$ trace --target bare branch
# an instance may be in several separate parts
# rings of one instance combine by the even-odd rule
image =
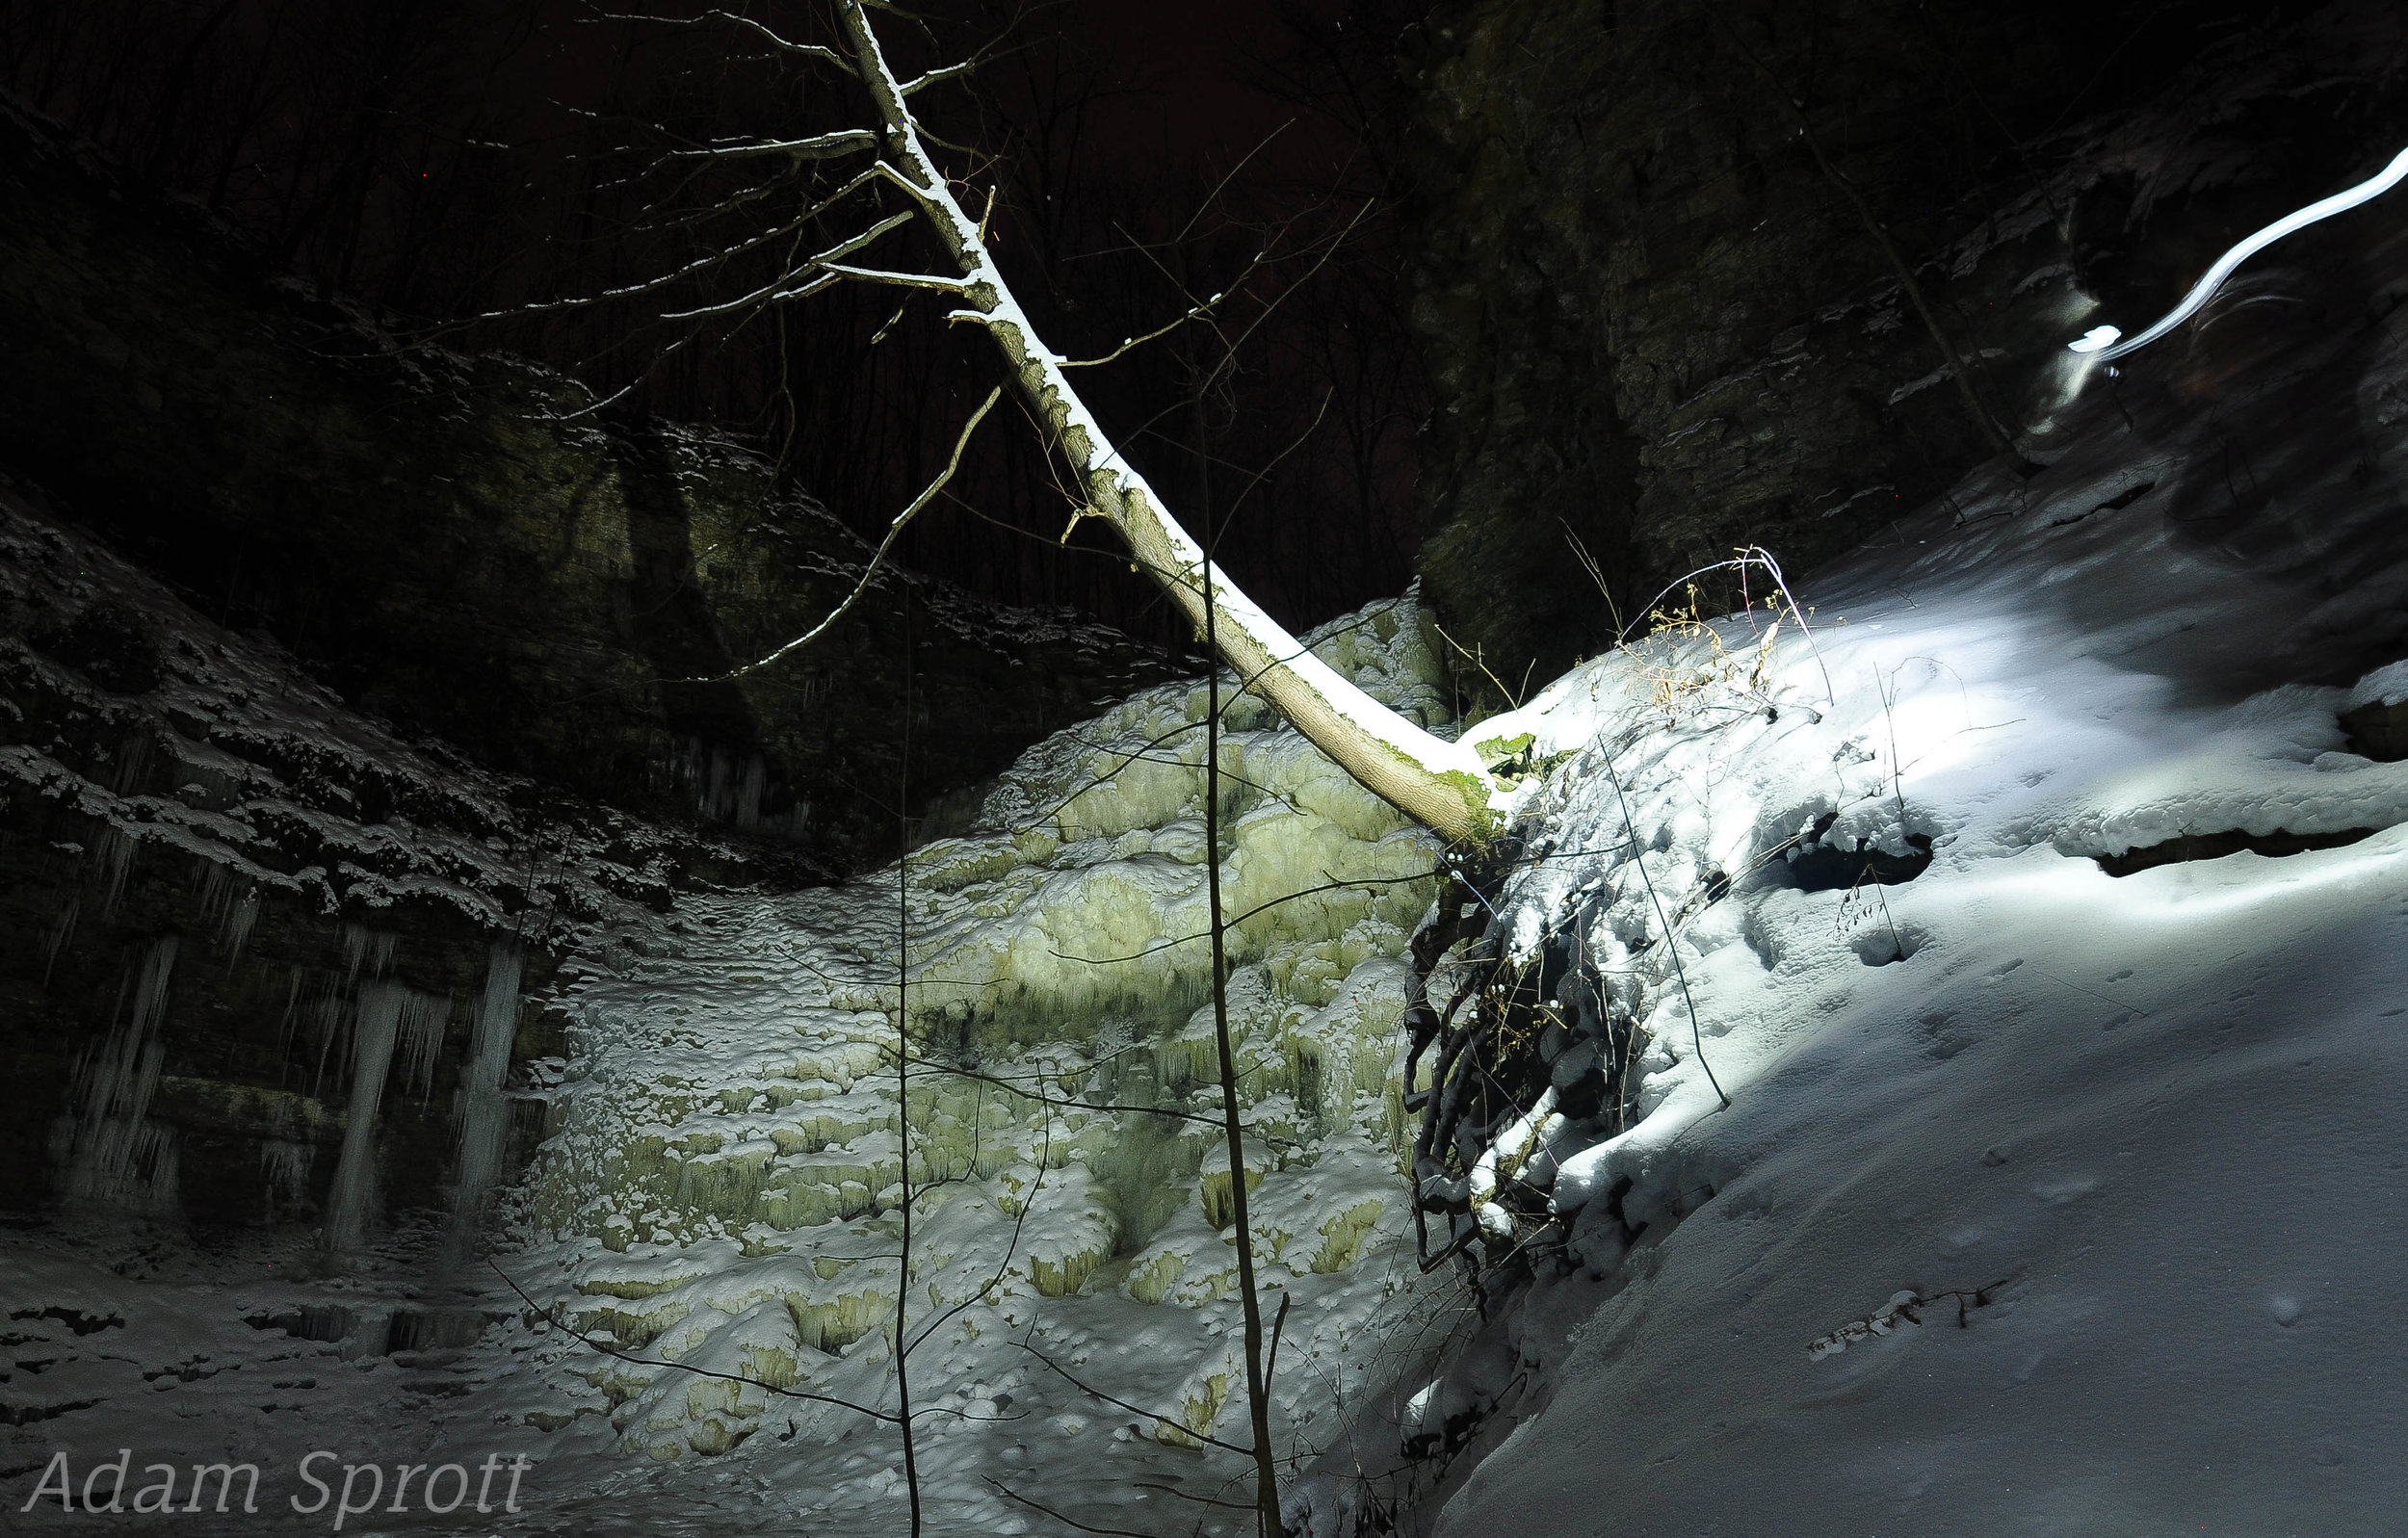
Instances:
[[[752,308],[760,304],[800,299],[820,291],[851,273],[832,260],[865,248],[917,217],[911,211],[899,212],[780,273],[775,278],[744,296],[719,303],[663,315],[663,321],[683,321]],[[783,287],[806,272],[822,274],[792,288]]]
[[[1151,1421],[1177,1427],[1180,1432],[1203,1444],[1251,1459],[1254,1455],[1253,1449],[1221,1441],[1205,1433],[1195,1432],[1169,1417],[1151,1411],[1106,1394],[1073,1376],[1041,1351],[1022,1341],[1015,1342],[1079,1390],[1092,1397]]]
[[[1293,1300],[1293,1294],[1284,1289],[1271,1334],[1263,1380],[1265,1394],[1269,1394],[1273,1378],[1281,1338]]]
[[[496,1264],[492,1267],[517,1296],[546,1320],[590,1349],[632,1365],[678,1370],[708,1378],[753,1386],[776,1395],[834,1405],[889,1424],[899,1423],[900,1418],[892,1414],[835,1396],[772,1384],[760,1379],[665,1360],[644,1358],[601,1342],[556,1316],[554,1309],[538,1303]]]
[[[1001,1283],[1015,1258],[1023,1228],[1037,1194],[1042,1188],[1052,1147],[1053,1119],[1049,1114],[1037,1163],[1037,1175],[1021,1203],[1006,1251],[994,1273],[980,1288],[925,1324],[919,1334],[902,1347],[901,1355],[906,1357],[932,1335],[936,1329],[977,1302],[985,1300]],[[940,1064],[937,1071],[950,1073],[957,1071]]]
[[[753,18],[721,9],[713,9],[690,17],[637,13],[605,13],[595,19],[640,22],[680,27],[696,27],[715,21],[726,22],[751,31],[781,51],[833,65],[849,75],[858,76],[853,62],[835,50],[824,45],[794,42]]]
[[[1435,879],[1434,872],[1411,875],[1331,880],[1269,900],[1223,922],[1224,927],[1240,925],[1250,918],[1290,901],[1327,892],[1375,886],[1405,884]],[[1206,929],[1159,941],[1136,952],[1113,957],[1090,957],[1054,951],[1052,954],[1061,959],[1091,965],[1112,965],[1138,961],[1166,950],[1209,940],[1212,932]]]
[[[798,216],[711,254],[699,258],[661,275],[589,296],[535,303],[478,316],[478,320],[495,320],[585,307],[656,291],[721,265],[736,257],[797,232],[837,203],[879,176],[877,168],[860,173]],[[789,296],[772,292],[793,274],[789,273],[740,300],[722,305],[662,316],[665,321],[716,313]],[[706,213],[720,212],[733,205],[733,199]]]
[[[929,70],[916,78],[900,86],[899,92],[906,98],[930,86],[973,72],[984,62],[983,56],[975,56],[955,64]]]
[[[966,292],[967,285],[963,279],[920,273],[860,268],[838,264],[828,264],[824,270],[842,278],[929,289],[946,293],[958,294]]]
[[[1142,1106],[1130,1103],[1085,1101],[1066,1095],[1049,1095],[1040,1089],[1031,1089],[1006,1076],[989,1075],[971,1068],[921,1058],[922,1063],[941,1073],[992,1086],[1048,1107],[1143,1115],[1154,1115],[1220,1127],[1223,1118],[1166,1106]],[[1269,1145],[1285,1149],[1300,1149],[1305,1145],[1266,1133],[1249,1124],[1246,1130]],[[1046,1076],[1036,1075],[1039,1083]]]
[[[1058,366],[1064,368],[1091,367],[1113,361],[1134,349],[1159,339],[1185,325],[1207,314],[1227,296],[1224,292],[1195,305],[1182,315],[1153,331],[1127,339],[1111,352],[1095,358],[1075,360],[1058,358]],[[966,312],[956,312],[957,317]]]
[[[957,471],[971,435],[1002,396],[1002,386],[996,386],[968,419],[957,436],[949,462],[936,478],[896,517],[858,582],[838,607],[815,627],[764,657],[723,674],[704,678],[673,680],[682,683],[710,683],[729,681],[765,667],[817,639],[846,614],[871,587],[887,555],[912,519],[933,500]]]
[[[691,149],[667,152],[660,158],[664,161],[701,159],[732,159],[780,155],[798,163],[834,159],[877,148],[881,141],[873,131],[849,128],[798,140],[725,143],[709,144]]]
[[[1111,1538],[1156,1538],[1156,1535],[1139,1533],[1133,1530],[1097,1526],[1082,1523],[1051,1507],[1014,1491],[990,1475],[982,1474],[982,1478],[1006,1498],[1041,1513],[1080,1532],[1101,1535]]]

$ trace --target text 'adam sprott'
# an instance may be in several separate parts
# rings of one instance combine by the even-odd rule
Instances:
[[[300,1483],[315,1494],[288,1496],[290,1510],[306,1516],[330,1511],[330,1529],[340,1531],[350,1518],[375,1512],[398,1514],[415,1510],[441,1515],[461,1510],[474,1493],[474,1512],[520,1512],[521,1479],[536,1462],[522,1454],[489,1454],[474,1471],[461,1463],[390,1465],[343,1463],[339,1451],[313,1450],[300,1460],[296,1471]],[[55,1498],[62,1512],[164,1514],[259,1512],[260,1473],[256,1464],[146,1464],[142,1473],[144,1483],[131,1491],[133,1450],[119,1447],[117,1458],[92,1466],[78,1482],[67,1451],[55,1451],[20,1513],[30,1513]],[[495,1502],[497,1477],[508,1475]],[[189,1484],[181,1470],[190,1467]]]

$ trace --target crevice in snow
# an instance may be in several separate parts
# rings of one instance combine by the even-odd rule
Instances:
[[[2203,834],[2189,834],[2116,853],[2105,853],[2094,856],[2100,868],[2111,876],[2123,877],[2169,864],[2221,859],[2243,851],[2270,858],[2280,858],[2310,851],[2343,847],[2374,836],[2379,828],[2349,828],[2323,833],[2294,833],[2279,829],[2265,834],[2238,829]]]
[[[1904,833],[1905,853],[1893,853],[1863,838],[1855,839],[1853,847],[1845,847],[1822,841],[1829,822],[1837,820],[1837,813],[1826,813],[1814,837],[1785,856],[1784,873],[1796,890],[1809,893],[1855,890],[1869,882],[1884,886],[1908,884],[1926,871],[1933,861],[1932,839],[1925,833]]]
[[[2377,699],[2343,710],[2337,718],[2351,750],[2375,763],[2393,763],[2408,759],[2408,701]]]

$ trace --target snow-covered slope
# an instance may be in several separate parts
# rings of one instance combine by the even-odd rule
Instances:
[[[1160,687],[1035,748],[991,794],[973,831],[913,851],[903,895],[895,872],[768,906],[742,900],[690,902],[665,954],[589,968],[569,991],[574,1058],[528,1199],[537,1244],[516,1262],[565,1317],[627,1352],[681,1368],[639,1367],[557,1339],[544,1351],[557,1396],[528,1412],[572,1447],[594,1443],[659,1460],[729,1453],[769,1475],[827,1531],[889,1531],[900,1515],[898,1439],[848,1409],[778,1396],[782,1387],[891,1407],[903,1170],[896,1074],[896,941],[907,906],[914,1057],[910,1126],[915,1225],[908,1299],[918,1394],[945,1411],[922,1423],[925,1495],[941,1531],[1013,1530],[1033,1515],[982,1482],[1025,1459],[1044,1502],[1076,1513],[1120,1507],[1140,1475],[1160,1485],[1215,1478],[1193,1440],[1244,1424],[1226,1176],[1210,1173],[1219,1135],[1205,964],[1200,684]],[[1250,700],[1223,736],[1226,910],[1235,915],[1233,996],[1254,1163],[1253,1221],[1277,1306],[1294,1304],[1284,1340],[1280,1435],[1313,1446],[1379,1353],[1403,1220],[1396,1071],[1405,936],[1430,900],[1433,846]],[[1336,665],[1426,720],[1439,708],[1409,601],[1378,607],[1316,638]],[[1051,1369],[1048,1359],[1098,1391],[1156,1414],[1115,1411]]]
[[[1544,773],[1524,795],[1536,860],[1499,906],[1517,953],[1582,946],[1597,990],[1644,1030],[1630,1131],[1563,1124],[1524,1179],[1550,1189],[1554,1230],[1524,1219],[1536,1274],[1505,1310],[1367,1420],[1345,1461],[1362,1465],[1419,1436],[1437,1455],[1386,1491],[1436,1534],[2388,1532],[2408,1501],[2408,1433],[2396,1386],[2408,1365],[2408,765],[2364,757],[2391,728],[2353,710],[2395,697],[2408,574],[2408,242],[2361,227],[2334,237],[2117,379],[2073,375],[2034,479],[1985,472],[1811,588],[1814,642],[1762,615],[1657,639],[1577,669],[1493,731],[1529,731]],[[1318,1536],[1344,1529],[1361,1486],[1332,1468],[1291,1498]]]

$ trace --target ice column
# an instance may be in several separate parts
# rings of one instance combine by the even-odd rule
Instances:
[[[509,1064],[519,1013],[523,954],[514,941],[496,939],[491,946],[486,980],[474,1024],[469,1057],[459,1104],[460,1139],[457,1179],[454,1190],[453,1231],[456,1241],[464,1239],[473,1231],[497,1172],[508,1125],[509,1104],[501,1089]]]
[[[167,1211],[175,1205],[173,1131],[144,1121],[164,1062],[164,1043],[157,1038],[179,940],[170,934],[152,942],[132,983],[133,1008],[79,1064],[75,1096],[78,1106],[62,1129],[65,1194]]]
[[[45,943],[45,964],[42,986],[47,989],[59,954],[72,936],[80,914],[80,899],[70,899],[60,912]]]
[[[261,1141],[261,1165],[266,1184],[267,1209],[272,1217],[279,1210],[299,1207],[307,1198],[309,1179],[316,1150],[312,1143],[280,1138],[266,1138]]]
[[[377,979],[360,987],[353,1039],[353,1073],[345,1136],[333,1183],[324,1242],[329,1249],[350,1250],[360,1247],[376,1182],[375,1123],[396,1041],[401,1013],[409,990],[398,983]]]
[[[407,989],[399,1013],[399,1037],[406,1087],[423,1099],[430,1091],[451,1008],[451,996]]]

